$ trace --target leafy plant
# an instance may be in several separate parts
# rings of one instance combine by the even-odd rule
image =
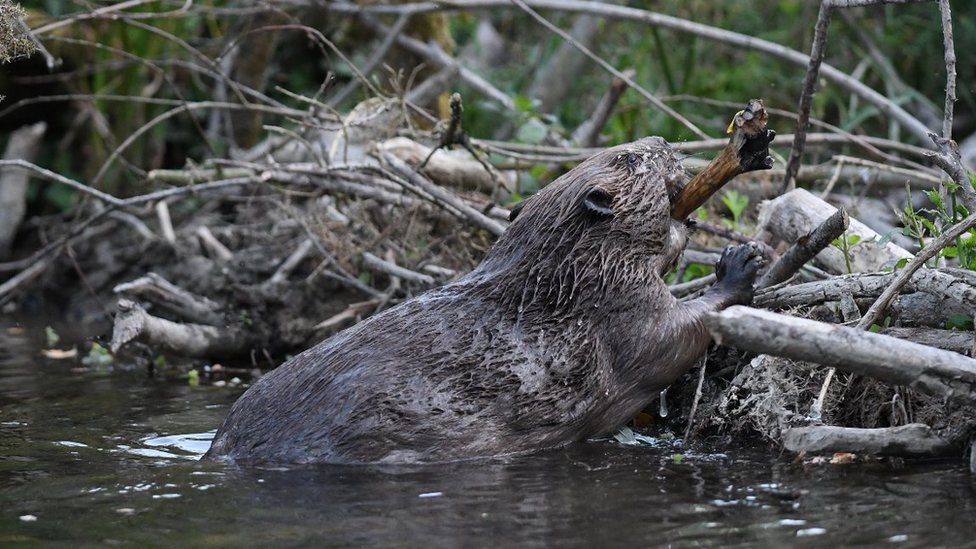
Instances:
[[[839,249],[843,253],[848,274],[853,272],[851,260],[852,256],[851,249],[861,241],[861,236],[854,234],[847,235],[846,231],[843,235],[833,240],[831,244]]]
[[[80,360],[83,365],[99,369],[105,368],[109,366],[114,362],[114,358],[110,352],[98,343],[92,343],[91,349],[87,355]]]
[[[726,189],[721,196],[721,201],[728,209],[732,216],[731,226],[738,226],[741,217],[749,202],[748,196],[731,189]]]
[[[60,341],[60,337],[58,333],[50,326],[45,326],[46,344],[46,348],[50,349],[54,348],[58,345]]]

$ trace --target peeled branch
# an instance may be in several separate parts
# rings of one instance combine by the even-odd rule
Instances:
[[[731,135],[729,141],[718,156],[700,172],[680,191],[673,201],[671,215],[673,219],[683,220],[730,180],[739,174],[752,171],[771,169],[773,160],[769,155],[769,143],[775,138],[775,132],[767,128],[768,115],[760,98],[748,101],[746,108],[736,114],[728,130]]]

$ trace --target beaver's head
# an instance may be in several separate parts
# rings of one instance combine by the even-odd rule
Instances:
[[[659,276],[673,264],[687,243],[685,225],[670,218],[670,200],[688,179],[669,145],[662,138],[646,138],[639,141],[607,149],[588,159],[522,203],[513,213],[513,222],[491,250],[479,270],[515,274],[521,283],[539,284],[562,295],[575,293],[581,286],[610,288],[627,280],[639,284],[649,276]]]

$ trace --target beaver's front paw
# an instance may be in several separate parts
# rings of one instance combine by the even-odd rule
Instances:
[[[765,262],[760,246],[755,241],[747,244],[726,247],[716,266],[716,273],[717,281],[714,288],[729,295],[732,304],[748,304],[752,302],[754,288],[753,287],[758,270]]]

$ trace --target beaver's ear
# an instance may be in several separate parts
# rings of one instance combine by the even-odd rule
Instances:
[[[583,199],[583,205],[585,209],[596,215],[604,217],[611,217],[615,214],[611,207],[613,198],[608,192],[598,187],[593,187],[586,192]]]
[[[508,218],[510,222],[514,221],[523,208],[525,203],[524,200],[514,206],[511,210]]]

